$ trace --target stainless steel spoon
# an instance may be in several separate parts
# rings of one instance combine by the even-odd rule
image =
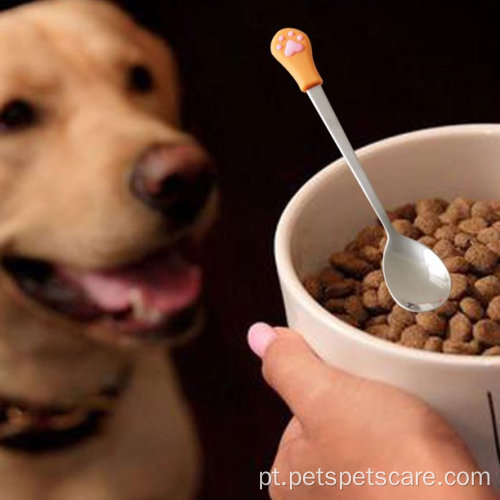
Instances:
[[[394,300],[402,307],[413,312],[424,312],[436,309],[447,300],[451,290],[451,277],[443,262],[434,252],[424,245],[400,234],[395,230],[361,165],[351,145],[322,88],[322,80],[314,65],[310,41],[306,34],[296,29],[288,28],[279,31],[273,38],[271,45],[271,53],[292,75],[303,92],[307,93],[379,219],[387,234],[387,242],[383,253],[382,268],[387,286]]]

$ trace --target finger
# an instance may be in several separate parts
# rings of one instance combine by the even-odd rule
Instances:
[[[300,419],[304,421],[314,410],[314,403],[327,395],[330,389],[331,379],[331,374],[328,368],[310,349],[303,339],[293,331],[286,329],[276,329],[278,334],[275,341],[271,343],[264,353],[262,370],[264,378],[271,387],[277,391],[287,404],[292,412]]]
[[[285,401],[293,413],[303,421],[310,415],[322,410],[319,408],[310,408],[321,401],[323,397],[336,397],[339,393],[339,386],[348,376],[342,372],[325,365],[312,351],[300,335],[288,329],[282,328],[273,328],[260,322],[249,330],[249,342],[253,349],[258,346],[258,354],[263,358],[263,374],[268,384],[276,390]]]

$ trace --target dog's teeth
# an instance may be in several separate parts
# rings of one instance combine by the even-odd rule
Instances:
[[[157,324],[160,320],[162,316],[161,312],[155,309],[145,309],[143,313],[143,315],[141,319],[147,323],[152,324]]]
[[[130,302],[132,308],[133,314],[136,319],[140,319],[144,315],[145,309],[143,297],[141,292],[139,289],[133,288],[130,292],[129,296]]]
[[[162,313],[159,311],[155,309],[150,309],[148,312],[148,317],[147,321],[152,324],[157,324],[160,320],[162,316]]]
[[[130,292],[130,302],[132,309],[134,318],[139,321],[148,323],[153,324],[158,323],[162,315],[161,311],[152,308],[148,308],[144,302],[143,296],[140,290],[136,289],[132,289]]]

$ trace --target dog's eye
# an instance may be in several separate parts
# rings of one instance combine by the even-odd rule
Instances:
[[[0,131],[15,131],[29,126],[35,123],[37,116],[36,110],[33,105],[26,101],[21,99],[17,99],[9,102],[0,110]]]
[[[128,76],[130,89],[136,92],[145,93],[151,92],[154,88],[155,84],[153,75],[150,69],[143,65],[133,65],[129,70],[129,74]]]

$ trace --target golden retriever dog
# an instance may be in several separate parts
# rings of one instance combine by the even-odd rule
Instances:
[[[199,459],[197,442],[190,415],[180,393],[166,343],[195,330],[201,321],[200,305],[201,274],[194,255],[212,220],[216,199],[214,177],[209,157],[193,138],[180,130],[176,73],[173,55],[161,40],[142,29],[116,7],[99,0],[41,0],[0,14],[0,373],[0,500],[184,500],[196,495]]]

